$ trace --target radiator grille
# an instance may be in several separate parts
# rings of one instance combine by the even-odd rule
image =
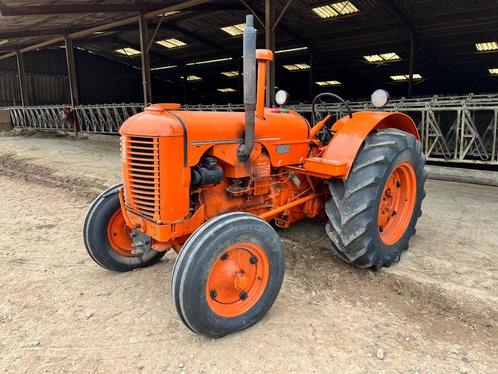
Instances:
[[[126,137],[126,169],[128,186],[125,198],[126,203],[131,209],[144,216],[155,221],[159,221],[160,213],[160,190],[159,167],[159,138],[137,137]]]

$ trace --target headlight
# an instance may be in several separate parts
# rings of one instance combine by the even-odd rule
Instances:
[[[389,103],[390,97],[389,93],[386,91],[382,89],[378,89],[372,94],[371,99],[372,103],[375,108],[379,108],[379,109],[384,107]]]
[[[276,103],[280,106],[282,106],[286,104],[288,102],[289,98],[289,93],[284,90],[279,90],[276,94],[275,99]]]

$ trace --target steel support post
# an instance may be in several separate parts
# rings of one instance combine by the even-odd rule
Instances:
[[[410,45],[409,66],[409,76],[408,85],[407,98],[411,98],[412,97],[413,89],[413,78],[414,70],[415,48],[415,37],[413,33],[414,32],[410,32]]]
[[[74,108],[79,105],[78,85],[77,76],[75,65],[74,52],[72,40],[68,34],[64,35],[66,55],[68,77],[70,93],[70,98],[72,110],[74,115],[68,116],[68,120],[73,122],[73,128],[76,133],[80,131],[78,121],[76,116],[74,113]]]
[[[17,70],[19,89],[21,103],[23,107],[28,104],[26,87],[25,82],[25,73],[23,55],[20,51],[16,51],[17,65]]]
[[[492,144],[492,156],[491,161],[495,161],[498,162],[498,158],[496,158],[497,152],[497,148],[496,150],[498,139],[498,109],[495,109],[494,114],[493,134],[492,139],[493,143]]]
[[[275,22],[275,0],[265,0],[265,48],[275,52],[275,31],[273,26]],[[270,64],[267,74],[266,104],[268,108],[274,106],[275,90],[275,61],[270,63]]]
[[[185,66],[184,65],[183,72],[183,101],[184,105],[188,104],[188,68]]]
[[[144,15],[140,13],[139,22],[140,41],[141,53],[141,68],[143,91],[143,96],[144,104],[147,105],[152,102],[151,77],[150,70],[149,45],[148,36],[148,22]]]
[[[309,73],[309,102],[311,103],[313,99],[314,80],[313,71],[314,65],[313,58],[313,54],[310,50],[309,61],[310,68]]]

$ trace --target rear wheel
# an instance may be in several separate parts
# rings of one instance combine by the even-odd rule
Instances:
[[[281,288],[285,267],[284,254],[279,237],[269,224],[255,216],[244,213],[230,213],[215,218],[202,226],[192,234],[182,248],[175,264],[171,281],[173,299],[178,313],[184,324],[196,333],[215,338],[248,328],[260,320],[272,306]]]
[[[347,180],[333,180],[330,184],[331,199],[326,205],[326,212],[329,218],[326,230],[331,239],[333,252],[344,260],[358,267],[379,269],[399,261],[401,252],[407,249],[410,237],[414,234],[417,221],[422,214],[421,207],[425,194],[424,186],[426,178],[425,161],[420,142],[410,134],[396,129],[384,129],[370,135],[359,153]]]
[[[163,257],[165,253],[152,250],[142,255],[133,254],[134,247],[130,228],[127,226],[122,213],[119,199],[118,190],[123,185],[117,185],[107,190],[103,193],[94,201],[89,210],[84,225],[84,240],[87,251],[92,259],[99,265],[109,270],[120,272],[129,271],[141,267],[146,267],[156,263]]]

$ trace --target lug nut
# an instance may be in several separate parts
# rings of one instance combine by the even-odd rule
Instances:
[[[224,253],[221,257],[221,261],[222,260],[224,261],[227,260],[229,256],[228,257],[228,253]]]
[[[243,291],[239,294],[240,299],[243,300],[247,299],[248,295],[247,292]]]
[[[216,290],[212,290],[211,292],[210,290],[210,295],[212,299],[216,299],[217,295],[217,291]]]
[[[258,262],[258,258],[256,256],[252,256],[249,261],[251,265],[252,263],[253,265],[257,263]]]

